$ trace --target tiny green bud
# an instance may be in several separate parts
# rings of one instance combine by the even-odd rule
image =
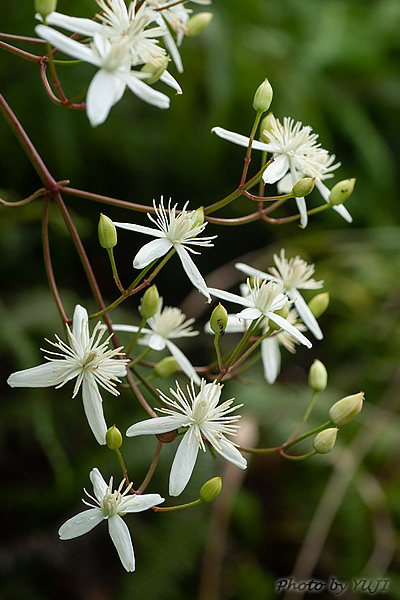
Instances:
[[[204,211],[203,207],[200,207],[194,211],[193,212],[193,213],[196,217],[193,227],[195,227],[200,226],[204,224]]]
[[[293,194],[297,197],[301,198],[306,196],[310,194],[314,188],[315,182],[315,178],[306,177],[302,179],[295,184],[292,189]]]
[[[333,448],[335,444],[338,430],[338,428],[329,428],[324,430],[317,434],[313,441],[313,446],[316,451],[320,454],[325,454],[330,452]]]
[[[170,60],[168,56],[158,59],[157,63],[150,63],[152,62],[147,63],[141,68],[141,72],[149,75],[149,77],[146,77],[145,82],[150,85],[157,82],[166,69]]]
[[[153,373],[157,377],[164,378],[169,376],[177,372],[178,368],[178,364],[175,358],[171,356],[165,357],[155,365]]]
[[[119,449],[122,444],[123,439],[122,436],[121,432],[117,429],[115,425],[114,425],[108,429],[106,433],[106,443],[109,449],[114,450]]]
[[[221,477],[214,477],[205,483],[201,488],[199,494],[200,499],[204,502],[210,502],[214,500],[220,493],[222,488],[222,481]]]
[[[201,12],[189,18],[186,24],[186,28],[189,36],[193,37],[197,35],[207,28],[211,21],[214,15],[210,12]]]
[[[37,12],[43,17],[45,17],[52,12],[56,10],[57,2],[57,0],[35,0],[34,4],[35,12]]]
[[[330,193],[329,198],[329,202],[334,205],[339,205],[345,202],[349,197],[352,194],[356,180],[355,178],[351,178],[339,182],[333,187]]]
[[[348,396],[336,402],[331,408],[329,412],[330,420],[336,425],[344,425],[353,419],[362,409],[364,398],[364,393],[360,391],[360,393]]]
[[[311,299],[308,305],[312,313],[315,318],[319,318],[327,309],[329,305],[330,297],[328,292],[324,292],[319,294],[318,294]]]
[[[273,312],[285,319],[288,317],[289,311],[290,309],[288,304],[286,304],[280,309]],[[281,329],[280,325],[277,324],[270,319],[269,320],[269,326],[271,330],[279,330]]]
[[[253,108],[258,112],[264,112],[268,110],[271,104],[273,95],[273,90],[268,80],[269,79],[265,79],[263,83],[259,86],[255,93],[253,101]]]
[[[100,216],[98,226],[98,235],[101,246],[106,249],[109,250],[115,247],[117,243],[117,233],[116,228],[113,222],[110,218],[105,215],[101,213]]]
[[[261,120],[260,127],[260,139],[264,142],[269,143],[270,141],[269,137],[266,134],[266,132],[270,132],[272,130],[272,126],[274,121],[275,120],[272,112],[270,112]]]
[[[318,360],[314,360],[313,364],[311,366],[309,371],[308,382],[311,389],[315,392],[321,392],[325,390],[327,386],[328,373],[325,367],[322,362]]]
[[[228,320],[228,315],[227,311],[224,306],[223,307],[220,302],[214,309],[211,315],[210,320],[210,326],[213,332],[216,334],[224,335],[226,328]]]
[[[146,320],[154,316],[157,311],[158,306],[159,302],[159,295],[158,290],[155,284],[146,290],[141,300],[141,304],[139,308],[139,311],[142,317],[146,319]]]

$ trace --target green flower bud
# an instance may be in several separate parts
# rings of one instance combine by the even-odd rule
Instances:
[[[226,328],[228,320],[228,314],[226,309],[219,303],[214,309],[211,315],[210,320],[210,326],[213,332],[216,334],[224,335]]]
[[[153,372],[156,377],[164,378],[169,376],[177,372],[178,368],[178,364],[175,358],[171,356],[164,358],[155,365]]]
[[[100,217],[98,225],[98,235],[101,246],[106,249],[109,250],[115,247],[117,243],[117,233],[116,228],[112,220],[104,214],[100,214]]]
[[[349,197],[352,194],[356,180],[355,178],[351,178],[338,182],[332,189],[329,196],[329,202],[334,205],[339,205],[345,202]]]
[[[121,432],[117,429],[115,425],[114,425],[108,429],[106,433],[106,443],[109,449],[114,450],[119,449],[122,444],[123,439],[122,436]]]
[[[348,396],[340,400],[333,405],[330,410],[329,413],[330,420],[336,425],[344,425],[353,419],[362,409],[364,398],[364,393],[360,391],[360,393]]]
[[[147,289],[143,296],[141,300],[141,304],[139,308],[139,311],[142,317],[146,319],[146,320],[154,316],[157,310],[159,302],[159,294],[156,285],[153,285]]]
[[[289,311],[290,309],[288,304],[286,304],[280,309],[273,312],[285,319],[288,317]],[[269,326],[271,330],[279,330],[282,328],[281,327],[270,319],[269,322]]]
[[[268,110],[271,104],[273,95],[273,90],[267,78],[258,88],[255,93],[253,101],[253,108],[258,112],[264,112]]]
[[[307,177],[302,179],[295,184],[292,189],[293,194],[297,197],[304,197],[310,194],[314,188],[315,182],[315,178],[311,178]]]
[[[207,12],[201,12],[189,18],[186,24],[186,28],[189,36],[193,37],[197,35],[202,32],[206,28],[207,28],[211,21],[213,17],[213,13]]]
[[[52,12],[56,10],[57,2],[57,0],[35,0],[34,4],[35,12],[37,12],[43,17],[45,17]]]
[[[325,390],[327,386],[328,373],[325,367],[322,362],[318,360],[314,360],[313,364],[311,366],[309,371],[308,382],[311,389],[315,392],[321,392]]]
[[[149,75],[149,77],[146,77],[145,82],[150,85],[157,82],[166,69],[170,60],[168,56],[160,58],[156,63],[147,63],[141,68],[141,72]]]
[[[222,488],[222,481],[221,477],[214,477],[205,483],[201,488],[199,494],[200,499],[204,502],[210,502],[214,500],[220,493]]]
[[[200,226],[204,224],[204,211],[203,207],[201,207],[192,212],[196,215],[196,221],[195,219],[194,227]]]
[[[312,313],[315,318],[319,318],[327,309],[329,305],[330,297],[328,292],[324,292],[316,295],[309,301],[308,306]]]
[[[313,446],[316,451],[320,454],[325,454],[330,452],[333,448],[335,444],[338,430],[338,428],[329,428],[324,430],[317,434],[313,441]]]
[[[265,133],[266,132],[270,132],[272,129],[272,125],[274,121],[274,117],[272,112],[270,112],[261,120],[260,127],[260,139],[264,142],[269,144],[270,140]]]

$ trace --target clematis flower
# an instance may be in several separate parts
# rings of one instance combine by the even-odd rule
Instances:
[[[233,399],[228,400],[218,405],[223,385],[215,382],[207,384],[202,378],[199,393],[195,392],[193,380],[187,387],[187,398],[177,382],[177,390],[169,389],[174,399],[168,397],[160,391],[160,398],[169,408],[155,409],[168,416],[157,417],[137,423],[128,428],[126,435],[131,436],[146,434],[160,434],[172,431],[181,427],[188,427],[180,443],[172,465],[169,482],[169,495],[174,496],[180,495],[185,488],[193,471],[199,449],[206,451],[204,439],[208,441],[217,453],[230,462],[242,469],[246,469],[247,463],[232,441],[226,438],[225,435],[235,435],[240,426],[235,424],[241,417],[228,414],[240,407],[231,407]]]
[[[329,190],[322,181],[333,176],[331,172],[339,167],[340,163],[333,164],[336,156],[330,154],[317,142],[318,134],[312,133],[312,128],[308,126],[303,126],[301,122],[294,122],[292,118],[284,117],[283,124],[271,114],[270,123],[270,129],[264,131],[263,135],[268,139],[268,143],[254,140],[251,148],[271,153],[275,160],[266,168],[263,174],[263,179],[265,183],[283,182],[278,191],[287,193],[304,176],[315,178],[315,184],[325,201],[329,203]],[[214,127],[212,131],[224,139],[245,147],[249,146],[249,138],[245,136],[226,130],[220,127]],[[300,223],[302,227],[306,227],[308,220],[305,198],[295,198],[300,216]],[[346,221],[351,222],[352,217],[343,205],[332,206]]]
[[[78,304],[74,311],[72,331],[68,328],[69,345],[63,341],[56,335],[56,342],[50,342],[58,351],[44,351],[51,356],[45,356],[47,363],[11,374],[7,383],[12,387],[27,387],[32,388],[53,387],[57,389],[64,386],[68,381],[77,378],[72,395],[74,399],[82,385],[82,396],[85,413],[93,433],[98,443],[104,445],[107,428],[103,413],[102,402],[99,386],[116,396],[120,394],[115,385],[120,382],[119,377],[126,375],[126,366],[127,360],[121,358],[123,355],[121,347],[116,349],[108,349],[109,337],[105,341],[100,342],[106,330],[100,330],[100,321],[96,326],[91,336],[89,334],[87,310]]]
[[[197,211],[186,211],[188,203],[186,203],[181,211],[177,212],[176,203],[171,209],[171,198],[168,204],[168,209],[165,209],[162,196],[158,208],[154,200],[155,219],[149,212],[146,216],[156,225],[157,229],[135,224],[115,222],[115,226],[131,231],[142,233],[157,238],[141,248],[134,258],[133,265],[135,269],[142,269],[155,260],[165,255],[173,247],[177,253],[186,273],[192,283],[210,302],[211,298],[204,280],[189,254],[189,253],[198,254],[191,246],[198,246],[209,247],[214,245],[210,241],[217,236],[196,238],[205,228],[208,223],[199,223]]]
[[[263,280],[256,278],[251,286],[248,278],[247,283],[249,291],[249,296],[241,296],[228,292],[214,288],[209,288],[209,292],[218,298],[239,304],[245,307],[241,312],[236,315],[239,319],[243,319],[253,321],[263,316],[268,318],[282,329],[292,335],[295,339],[309,348],[312,346],[311,342],[297,329],[286,319],[274,312],[283,308],[288,302],[288,298],[283,292],[283,284],[279,282]]]
[[[307,304],[298,290],[301,289],[320,289],[323,285],[323,281],[317,281],[312,277],[315,269],[313,264],[309,265],[302,259],[298,256],[288,259],[285,256],[285,250],[281,248],[280,257],[274,254],[274,259],[276,266],[269,269],[270,273],[266,273],[242,263],[237,263],[235,267],[247,275],[259,277],[263,279],[282,283],[287,295],[293,302],[299,315],[307,327],[318,340],[323,339],[323,335],[318,323]]]
[[[177,338],[198,336],[199,332],[193,330],[192,325],[196,319],[192,318],[185,321],[186,316],[179,308],[173,307],[162,307],[164,301],[160,298],[158,305],[156,314],[147,320],[149,328],[142,328],[141,333],[145,335],[137,342],[154,350],[161,351],[167,347],[171,354],[176,360],[181,369],[189,378],[193,377],[195,383],[200,385],[200,379],[193,366],[187,358],[172,340]],[[113,329],[117,331],[125,331],[133,333],[138,331],[140,327],[133,325],[118,325],[113,325]]]
[[[90,478],[93,486],[94,496],[92,496],[84,489],[86,494],[92,502],[82,500],[89,508],[68,520],[59,528],[59,535],[61,540],[73,539],[89,532],[103,520],[107,520],[109,533],[117,551],[122,564],[127,571],[131,572],[135,570],[135,557],[129,530],[124,521],[121,517],[127,513],[141,512],[162,503],[164,499],[158,494],[128,495],[133,484],[129,484],[123,493],[121,492],[126,480],[123,479],[118,489],[113,491],[113,478],[111,478],[108,486],[98,469],[94,468],[90,473]]]

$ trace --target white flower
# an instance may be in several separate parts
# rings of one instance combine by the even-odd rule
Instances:
[[[171,198],[168,204],[168,209],[165,209],[162,196],[158,208],[153,200],[155,219],[149,212],[146,216],[156,225],[157,229],[134,224],[114,222],[115,226],[128,230],[152,236],[159,239],[151,241],[141,248],[135,257],[133,263],[134,268],[142,269],[155,260],[165,255],[172,247],[177,252],[183,267],[191,282],[210,302],[211,298],[204,280],[190,256],[188,251],[194,254],[199,254],[190,246],[198,246],[209,247],[214,245],[210,241],[217,236],[196,238],[205,228],[207,223],[199,224],[197,211],[186,211],[187,202],[181,211],[177,213],[176,204],[171,209]]]
[[[129,529],[121,517],[127,513],[142,512],[165,501],[159,494],[138,495],[134,494],[127,495],[131,488],[131,483],[121,494],[125,479],[121,483],[118,490],[113,491],[113,477],[107,485],[98,469],[94,468],[90,473],[90,478],[93,486],[94,496],[92,496],[85,490],[86,495],[94,502],[90,503],[83,499],[84,504],[91,507],[68,520],[59,528],[59,535],[61,540],[73,539],[87,533],[105,519],[108,521],[108,528],[110,536],[117,550],[120,559],[125,569],[129,572],[135,571],[135,558]]]
[[[336,156],[330,154],[317,143],[318,134],[312,133],[312,128],[308,126],[303,126],[301,122],[296,122],[288,117],[284,117],[283,124],[271,114],[270,129],[263,132],[264,136],[268,138],[270,142],[253,141],[252,148],[272,153],[274,160],[265,170],[263,174],[263,179],[265,183],[283,182],[279,192],[289,192],[292,188],[304,175],[315,178],[315,183],[325,201],[329,202],[329,190],[322,182],[322,180],[332,177],[332,171],[339,167],[340,163],[333,164]],[[245,136],[218,127],[212,129],[218,136],[245,147],[249,146],[249,139]],[[308,219],[305,198],[295,198],[299,210],[301,227],[306,227]],[[351,216],[343,205],[332,206],[346,221],[352,222]]]
[[[281,328],[289,333],[297,340],[309,348],[312,346],[311,342],[283,317],[274,312],[281,309],[288,303],[288,299],[283,292],[283,284],[272,281],[261,280],[257,278],[251,286],[249,279],[247,283],[249,291],[249,296],[241,296],[228,292],[214,288],[209,288],[209,292],[219,298],[247,307],[236,315],[239,319],[254,320],[263,316],[268,318]]]
[[[148,75],[138,71],[131,70],[131,61],[128,42],[123,38],[115,43],[111,43],[106,36],[99,32],[94,33],[91,46],[80,43],[45,25],[39,25],[34,29],[38,35],[68,55],[93,65],[99,68],[89,86],[86,99],[88,119],[93,127],[105,122],[111,108],[120,100],[127,87],[142,100],[163,109],[168,108],[170,103],[168,96],[154,89],[141,80]]]
[[[93,433],[99,444],[105,444],[107,427],[104,417],[99,386],[116,396],[120,394],[115,385],[120,382],[119,377],[127,375],[126,365],[128,361],[120,358],[123,354],[121,348],[113,349],[108,349],[108,343],[111,336],[101,343],[105,330],[100,329],[100,321],[96,326],[91,336],[89,336],[88,319],[87,310],[78,304],[74,311],[72,331],[68,328],[69,345],[56,336],[56,342],[50,342],[58,351],[45,351],[51,356],[45,356],[48,363],[11,374],[7,383],[12,387],[28,387],[32,388],[53,387],[59,388],[69,381],[76,378],[72,397],[75,397],[82,385],[82,396],[85,413]]]
[[[183,72],[183,66],[180,54],[178,48],[181,44],[184,36],[187,32],[185,26],[192,11],[181,4],[174,6],[169,6],[172,4],[167,0],[166,2],[158,0],[148,0],[147,3],[148,6],[159,10],[155,13],[157,23],[163,31],[163,36],[164,42],[177,68],[178,72]],[[177,35],[176,43],[169,29],[169,25]]]
[[[146,335],[139,339],[138,343],[145,345],[154,350],[161,351],[167,347],[171,354],[176,360],[181,369],[189,378],[193,377],[195,383],[200,385],[200,379],[194,368],[190,362],[178,347],[171,340],[176,338],[197,336],[200,332],[192,330],[192,324],[195,320],[193,317],[185,321],[186,315],[179,308],[173,307],[162,307],[163,302],[160,298],[156,314],[146,321],[150,328],[141,328],[141,333]],[[113,330],[120,331],[137,332],[140,327],[132,325],[118,325],[113,325]]]
[[[218,405],[223,385],[215,382],[207,384],[202,378],[199,394],[195,392],[193,381],[187,388],[188,400],[177,383],[177,390],[169,389],[175,400],[169,398],[160,391],[160,397],[170,408],[156,409],[167,415],[137,423],[128,428],[126,435],[131,436],[146,434],[160,434],[172,431],[181,427],[189,427],[181,441],[175,456],[171,470],[169,484],[169,495],[174,496],[180,495],[185,488],[193,471],[199,449],[206,450],[203,437],[213,446],[214,450],[224,458],[243,470],[248,464],[232,442],[224,434],[235,435],[240,426],[234,424],[241,417],[228,414],[240,407],[231,407],[234,398]]]
[[[285,258],[285,250],[281,248],[280,257],[274,254],[274,259],[276,266],[269,269],[270,273],[266,273],[239,262],[234,266],[247,275],[259,277],[263,279],[279,282],[283,284],[285,291],[289,298],[293,301],[299,315],[307,327],[318,340],[323,339],[323,335],[318,323],[311,311],[298,290],[301,289],[320,289],[323,285],[323,281],[317,281],[312,278],[315,269],[313,264],[309,265],[302,259],[298,256],[288,259]]]

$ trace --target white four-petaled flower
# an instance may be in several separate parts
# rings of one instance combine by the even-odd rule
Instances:
[[[115,385],[120,382],[119,377],[125,376],[127,371],[126,366],[127,360],[122,359],[122,348],[108,349],[109,337],[101,343],[105,330],[100,328],[100,321],[96,326],[91,336],[89,334],[87,310],[78,304],[74,311],[72,331],[68,328],[69,345],[56,336],[56,342],[50,342],[58,351],[45,351],[51,356],[45,356],[48,363],[11,374],[7,383],[12,387],[28,387],[32,388],[53,387],[59,388],[69,381],[76,378],[72,397],[75,397],[82,385],[82,396],[85,413],[93,433],[99,444],[105,444],[107,428],[104,416],[99,386],[114,395],[120,395]]]
[[[120,228],[149,235],[158,238],[144,245],[136,255],[133,262],[134,268],[142,269],[155,260],[165,255],[170,249],[174,248],[180,259],[186,273],[192,283],[210,302],[211,298],[204,280],[189,254],[189,253],[198,254],[191,246],[197,246],[210,247],[214,245],[210,241],[217,236],[199,238],[197,237],[205,228],[207,223],[199,221],[198,211],[187,211],[187,202],[181,211],[177,212],[177,205],[171,206],[171,198],[168,204],[168,209],[164,208],[162,196],[158,208],[153,200],[155,219],[149,212],[146,216],[156,225],[157,229],[135,224],[117,222],[113,224]]]
[[[123,487],[125,483],[125,478],[121,483],[118,489],[113,491],[113,478],[111,478],[108,486],[98,469],[94,468],[90,473],[90,477],[93,487],[94,497],[84,490],[92,502],[83,501],[89,508],[68,520],[59,529],[60,540],[66,540],[78,537],[90,531],[102,521],[107,520],[109,533],[118,553],[120,559],[125,569],[129,572],[135,571],[135,557],[129,530],[127,526],[121,517],[127,513],[141,512],[164,502],[164,498],[157,494],[146,494],[142,495],[130,494],[131,484],[121,493]]]
[[[217,453],[241,469],[245,469],[248,464],[231,440],[226,438],[225,434],[234,435],[240,426],[235,424],[241,417],[229,414],[238,408],[231,406],[234,399],[228,400],[218,405],[223,385],[215,382],[207,384],[202,378],[199,393],[195,392],[193,381],[187,387],[188,399],[177,382],[177,390],[169,389],[175,399],[171,399],[160,391],[160,397],[169,408],[156,409],[167,415],[150,419],[135,424],[128,428],[126,436],[134,436],[145,434],[162,434],[183,427],[188,428],[181,441],[176,453],[171,470],[169,484],[169,495],[174,496],[180,495],[185,488],[191,476],[195,464],[199,449],[206,450],[204,439],[209,442]]]

